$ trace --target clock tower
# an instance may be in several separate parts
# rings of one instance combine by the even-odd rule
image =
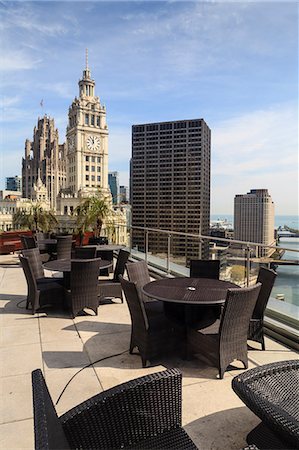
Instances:
[[[86,50],[86,65],[82,78],[79,82],[79,97],[76,96],[69,109],[68,118],[68,123],[66,135],[67,153],[67,185],[72,194],[79,197],[96,194],[99,190],[106,196],[110,193],[108,186],[108,128],[106,122],[106,110],[104,105],[101,105],[99,97],[95,96],[95,81],[91,78],[91,74],[88,65],[88,54]]]

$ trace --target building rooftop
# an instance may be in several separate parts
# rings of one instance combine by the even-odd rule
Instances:
[[[67,312],[63,313],[49,308],[45,313],[40,313],[33,316],[25,308],[26,282],[19,264],[17,255],[0,256],[1,343],[1,355],[2,367],[1,374],[2,392],[0,433],[2,449],[34,449],[31,371],[37,368],[41,368],[45,376],[52,398],[56,402],[65,385],[76,372],[85,365],[93,363],[90,367],[80,372],[68,386],[57,406],[58,415],[99,392],[134,378],[171,367],[178,367],[183,373],[183,425],[198,447],[206,449],[239,449],[246,445],[245,438],[249,431],[259,423],[259,419],[250,411],[232,391],[231,382],[236,374],[243,372],[243,368],[226,372],[223,380],[216,379],[218,370],[197,359],[190,361],[184,361],[178,358],[165,358],[153,363],[150,367],[142,368],[140,356],[128,354],[130,334],[130,317],[126,302],[103,305],[98,308],[98,316],[88,315],[70,319]],[[289,359],[298,359],[298,354],[277,342],[266,338],[266,351],[249,350],[249,367],[255,367],[266,363]],[[99,362],[95,362],[102,358],[119,353],[123,354]]]

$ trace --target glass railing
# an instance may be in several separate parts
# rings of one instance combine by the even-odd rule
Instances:
[[[131,250],[132,255],[139,259],[145,259],[152,268],[156,268],[162,276],[189,276],[189,259],[219,259],[221,268],[220,279],[232,281],[240,286],[253,285],[256,281],[259,269],[262,266],[274,269],[278,274],[271,294],[266,313],[270,324],[275,321],[279,321],[285,329],[289,327],[299,330],[299,289],[298,285],[299,273],[299,238],[281,239],[278,245],[268,246],[259,243],[247,242],[230,239],[176,232],[172,231],[138,227],[127,227],[127,240],[126,244]],[[125,236],[119,225],[115,236]]]

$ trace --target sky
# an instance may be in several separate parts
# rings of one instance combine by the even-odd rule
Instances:
[[[275,205],[276,214],[298,214],[298,2],[254,1],[241,2],[221,1],[192,2],[167,1],[111,1],[107,2],[51,1],[16,2],[0,0],[0,188],[4,189],[5,177],[20,175],[25,139],[32,139],[34,126],[45,113],[54,118],[61,144],[65,141],[68,109],[78,92],[78,83],[85,65],[85,49],[88,48],[91,74],[96,83],[96,94],[106,106],[109,131],[109,170],[120,172],[120,184],[129,185],[129,161],[131,154],[131,128],[133,124],[185,119],[204,118],[211,130],[211,214],[233,214],[234,195],[245,193],[254,188],[268,188]]]

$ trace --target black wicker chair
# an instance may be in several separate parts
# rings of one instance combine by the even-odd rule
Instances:
[[[71,235],[69,236],[57,236],[57,259],[71,259],[72,241],[72,237]]]
[[[80,449],[84,450],[95,449],[103,450],[130,449],[144,449],[153,450],[167,449],[196,450],[197,448],[189,436],[181,426],[182,404],[182,374],[176,369],[171,369],[141,377],[125,383],[98,394],[58,417],[43,376],[41,370],[37,369],[32,373],[35,445],[35,450],[46,449]]]
[[[238,289],[229,289],[227,295],[221,319],[219,319],[209,326],[198,330],[193,328],[188,328],[188,344],[190,353],[204,353],[219,370],[219,376],[222,380],[225,371],[231,362],[235,359],[242,361],[246,369],[248,366],[247,343],[247,334],[249,322],[261,287],[260,282],[253,287]]]
[[[264,322],[264,313],[272,290],[277,274],[275,271],[261,267],[258,276],[257,283],[261,283],[261,288],[253,314],[249,324],[248,339],[261,343],[262,347],[262,350],[265,350],[264,334],[263,330]]]
[[[34,237],[32,236],[22,235],[20,236],[23,249],[30,249],[35,248],[37,247],[37,243]]]
[[[110,280],[98,280],[98,295],[100,303],[104,301],[105,298],[120,298],[123,304],[122,288],[119,280],[119,276],[124,274],[125,268],[126,263],[130,255],[130,252],[122,249],[119,252],[116,263],[113,278]]]
[[[143,286],[151,281],[147,263],[144,261],[138,261],[134,262],[130,262],[126,264],[126,267],[129,280],[135,283],[138,291],[139,296],[145,303],[152,302],[158,303],[157,300],[147,297],[142,291]]]
[[[64,283],[64,282],[63,278],[55,277],[46,277],[45,275],[41,257],[40,252],[38,248],[30,248],[32,249],[22,250],[22,254],[28,259],[33,275],[36,280],[38,284],[41,283],[47,283],[56,282],[62,285],[63,287]]]
[[[46,239],[49,239],[49,233],[40,232],[36,232],[36,239],[37,245],[39,249],[40,253],[48,253],[48,248],[47,244],[43,243],[42,241]]]
[[[146,367],[147,361],[164,354],[168,354],[173,351],[177,353],[180,349],[185,350],[182,346],[184,345],[185,329],[171,320],[163,314],[157,313],[155,310],[147,309],[144,303],[139,296],[136,284],[124,279],[120,276],[121,283],[128,305],[131,317],[132,324],[130,346],[130,352],[132,355],[134,347],[138,348],[142,361],[143,367]]]
[[[70,289],[66,291],[66,299],[73,318],[86,307],[94,311],[97,316],[98,303],[97,290],[99,266],[100,258],[92,258],[94,259],[76,260],[71,260]]]
[[[64,302],[64,289],[62,285],[56,282],[52,279],[43,279],[42,281],[36,280],[33,272],[28,258],[19,254],[19,258],[26,278],[28,291],[27,296],[26,309],[28,309],[30,303],[32,308],[32,315],[41,307],[49,304],[54,305],[56,304],[62,306]]]
[[[219,279],[220,273],[220,260],[190,260],[190,277],[195,278],[204,278]]]
[[[235,377],[232,381],[232,388],[241,399],[262,421],[257,427],[248,434],[247,441],[250,444],[254,444],[261,449],[299,449],[299,401],[298,397],[299,381],[299,360],[292,360],[290,361],[284,361],[268,364],[251,369]]]
[[[83,247],[77,247],[74,249],[73,258],[76,259],[89,259],[96,258],[97,248],[97,246],[90,246],[86,247],[82,246]]]

